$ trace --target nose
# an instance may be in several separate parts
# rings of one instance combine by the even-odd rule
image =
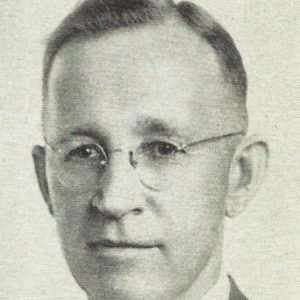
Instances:
[[[92,207],[98,210],[99,213],[110,219],[119,219],[129,215],[140,215],[144,210],[144,201],[143,196],[140,190],[140,185],[134,170],[129,161],[130,157],[123,152],[118,152],[113,154],[108,165],[107,175],[105,179],[102,183],[102,188],[93,198],[91,202]]]

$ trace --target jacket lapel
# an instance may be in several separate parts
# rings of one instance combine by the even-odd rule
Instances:
[[[249,299],[245,297],[239,289],[238,287],[231,276],[227,276],[229,277],[230,285],[230,293],[229,300],[247,300]]]

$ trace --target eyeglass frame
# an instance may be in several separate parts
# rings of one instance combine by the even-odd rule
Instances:
[[[216,136],[214,136],[202,139],[187,143],[177,147],[176,151],[179,152],[185,151],[186,148],[193,147],[201,143],[209,142],[239,135],[246,135],[245,131],[237,131],[239,132],[234,132]],[[139,163],[133,158],[134,152],[131,150],[128,151],[129,157],[129,162],[131,166],[135,169]],[[105,151],[101,145],[102,150],[105,157],[105,161],[101,161],[100,163],[105,169],[105,171],[108,167],[109,163],[109,154]],[[44,141],[46,146],[47,146],[55,152],[56,152],[62,149],[59,148],[55,148],[45,141]],[[145,186],[150,189],[158,191],[158,190],[146,184],[140,179],[140,182]],[[120,149],[115,149],[117,150],[110,151],[110,154],[118,151],[123,151]],[[193,154],[197,154],[198,151],[194,151],[192,152],[188,152],[186,153]]]

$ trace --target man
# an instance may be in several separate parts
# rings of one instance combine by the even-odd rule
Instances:
[[[244,210],[264,177],[268,153],[266,144],[257,136],[246,137],[247,125],[246,99],[247,81],[241,58],[229,34],[203,10],[187,1],[176,5],[170,1],[132,0],[88,0],[82,2],[62,23],[50,38],[46,51],[44,64],[43,109],[43,128],[46,147],[34,146],[33,153],[39,185],[50,212],[56,220],[64,254],[72,274],[90,300],[113,299],[246,299],[222,267],[222,247],[225,216],[235,217]]]

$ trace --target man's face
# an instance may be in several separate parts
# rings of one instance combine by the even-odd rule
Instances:
[[[55,150],[47,149],[47,177],[51,199],[64,253],[74,278],[92,299],[173,299],[190,287],[199,275],[207,273],[219,262],[221,249],[228,173],[234,150],[234,139],[226,138],[197,145],[197,151],[176,153],[172,147],[223,134],[239,131],[234,115],[233,93],[223,78],[216,56],[210,47],[179,24],[171,26],[146,26],[140,29],[119,31],[94,39],[77,41],[64,46],[55,60],[49,83],[50,90],[45,121],[46,140]],[[72,174],[73,178],[65,178],[68,170],[72,169],[72,159],[80,164],[86,160],[97,159],[100,147],[104,149],[109,162],[96,187],[87,173],[87,167]],[[73,147],[61,164],[53,163],[65,147]],[[143,157],[139,151],[147,144],[149,161],[142,163]],[[84,189],[75,184],[77,179],[85,180]],[[130,150],[137,156],[131,158]],[[131,162],[137,159],[137,167]]]

